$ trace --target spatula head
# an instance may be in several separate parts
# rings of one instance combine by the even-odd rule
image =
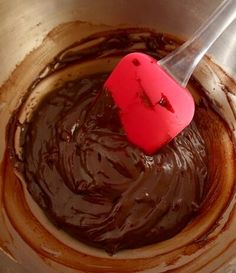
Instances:
[[[158,64],[156,60],[146,54],[138,53],[132,53],[125,56],[117,65],[105,83],[105,87],[111,94],[118,108],[122,125],[130,142],[136,145],[148,154],[152,154],[170,141],[186,127],[191,121],[193,117],[195,108],[194,101],[190,93],[180,85]]]

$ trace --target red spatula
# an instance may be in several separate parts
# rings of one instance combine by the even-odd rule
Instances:
[[[105,83],[105,87],[111,94],[115,102],[119,109],[119,113],[122,124],[129,140],[143,150],[148,154],[154,153],[160,148],[171,140],[187,126],[191,121],[193,117],[195,108],[193,99],[191,95],[185,87],[193,71],[198,63],[209,48],[236,17],[236,0],[227,0],[222,3],[205,23],[200,28],[193,36],[193,38],[186,42],[175,51],[158,62],[150,56],[140,53],[132,53],[124,57],[115,68],[110,76]]]

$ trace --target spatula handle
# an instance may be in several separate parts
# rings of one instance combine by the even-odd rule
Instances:
[[[201,26],[194,34],[192,38],[186,42],[181,46],[166,57],[159,61],[159,64],[173,77],[184,87],[186,86],[189,79],[195,68],[204,55],[211,46],[215,41],[224,31],[232,22],[236,17],[236,0],[225,0]]]

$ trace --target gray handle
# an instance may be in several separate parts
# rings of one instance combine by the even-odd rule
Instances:
[[[162,67],[183,86],[185,87],[189,79],[195,68],[207,51],[215,41],[233,21],[236,17],[236,0],[225,0],[214,12],[201,26],[194,34],[192,38],[186,42],[176,50],[158,62]]]

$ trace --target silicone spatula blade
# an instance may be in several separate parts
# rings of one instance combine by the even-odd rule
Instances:
[[[105,87],[111,94],[119,110],[121,122],[129,140],[136,145],[149,154],[153,153],[176,136],[180,132],[190,123],[193,117],[195,108],[193,99],[190,93],[186,89],[181,86],[158,64],[156,60],[146,54],[138,53],[131,53],[123,58],[115,68],[110,76],[105,83]]]

